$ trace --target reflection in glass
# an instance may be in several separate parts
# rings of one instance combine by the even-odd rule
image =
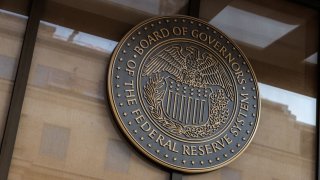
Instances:
[[[297,121],[295,113],[288,108],[294,108],[290,102],[299,103],[308,102],[310,98],[291,92],[285,92],[289,94],[285,94],[283,90],[265,85],[259,84],[261,95],[261,114],[258,129],[252,142],[242,155],[228,165],[218,170],[206,174],[190,175],[185,175],[183,180],[194,180],[198,179],[207,180],[216,179],[220,180],[235,179],[283,179],[307,179],[314,179],[315,161],[315,148],[314,144],[315,140],[315,126],[307,124],[316,118],[312,116],[308,123]],[[274,99],[274,95],[269,95],[269,92],[277,94],[279,99]],[[281,98],[284,94],[286,97]],[[293,98],[291,102],[289,98]],[[309,106],[306,103],[306,108]],[[270,98],[265,99],[264,97]]]
[[[177,14],[180,9],[187,5],[188,1],[189,0],[174,0],[176,1],[168,0],[108,0],[110,1],[117,4],[129,7],[155,15],[162,15]]]
[[[108,53],[112,53],[113,49],[116,47],[117,43],[116,41],[111,40],[86,33],[77,31],[72,29],[60,26],[48,22],[42,21],[40,22],[48,27],[46,28],[50,28],[54,29],[54,32],[52,38],[56,38],[65,41],[87,47],[88,48],[97,50],[103,52]]]
[[[26,24],[27,18],[26,16],[20,15],[6,10],[0,9],[0,42],[1,40],[0,47],[0,100],[1,98],[0,105],[0,141],[2,138],[4,125],[7,117],[8,108],[10,103],[11,94],[13,83],[15,76],[17,66],[21,48],[22,42]]]
[[[317,64],[318,56],[318,52],[316,52],[312,54],[304,60],[305,62],[313,64]]]
[[[260,48],[264,48],[268,46],[288,33],[298,27],[298,25],[294,25],[288,24],[269,18],[262,16],[246,11],[231,6],[227,6],[216,16],[208,22],[221,30],[234,39]]]
[[[203,0],[201,2],[200,17],[216,26],[234,39],[247,56],[258,78],[261,101],[261,110],[259,126],[251,144],[240,157],[222,169],[205,174],[184,177],[184,179],[209,179],[285,179],[295,180],[303,179],[315,179],[315,152],[316,146],[315,142],[316,136],[315,126],[316,122],[316,86],[318,38],[318,13],[311,9],[285,0],[271,1],[222,0],[218,2]]]
[[[85,180],[102,179],[144,179],[147,175],[149,179],[169,179],[168,174],[145,161],[134,153],[127,141],[120,136],[113,124],[113,118],[110,111],[106,110],[105,97],[106,92],[105,83],[106,69],[110,55],[117,43],[113,41],[93,35],[75,31],[61,26],[45,22],[41,22],[34,53],[24,102],[9,175],[9,179],[30,179],[34,180],[51,179],[81,179]]]
[[[259,83],[259,89],[261,94],[261,98],[277,103],[287,106],[288,110],[291,113],[295,116],[296,120],[307,124],[315,126],[316,124],[316,98],[314,98],[303,95],[282,89],[265,84],[261,83]]]

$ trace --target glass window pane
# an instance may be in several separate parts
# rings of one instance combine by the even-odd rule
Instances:
[[[316,146],[315,142],[316,136],[315,128],[316,120],[316,76],[318,41],[318,15],[316,11],[295,3],[284,1],[257,1],[229,0],[219,1],[201,0],[200,17],[223,31],[237,43],[247,56],[258,78],[261,98],[261,114],[259,127],[253,141],[246,151],[237,159],[222,169],[205,174],[190,176],[186,175],[183,179],[218,179],[315,179],[315,152]]]
[[[93,34],[117,41],[119,41],[123,36],[126,33],[134,26],[142,21],[154,16],[159,15],[186,14],[188,6],[188,0],[176,0],[178,1],[166,0],[107,0],[102,1],[94,0],[49,0],[46,4],[46,12],[44,15],[43,20],[92,34]],[[59,11],[59,15],[55,14]]]
[[[23,15],[16,14],[15,12],[10,11],[4,7],[0,5],[0,66],[0,100],[1,98],[0,105],[0,139],[2,139],[4,127],[6,120],[11,97],[12,89],[15,77],[16,71],[17,66],[19,58],[24,34],[26,25],[27,17]]]
[[[40,24],[23,107],[9,175],[9,179],[30,179],[34,180],[53,179],[146,179],[169,179],[169,173],[149,162],[146,158],[139,155],[118,130],[114,122],[112,114],[105,101],[106,89],[106,70],[111,54],[124,32],[140,21],[141,13],[149,14],[145,18],[160,14],[170,14],[178,12],[187,5],[187,1],[178,1],[167,4],[163,1],[135,1],[136,3],[129,1],[80,1],[56,1],[48,1],[44,17]],[[108,14],[108,10],[117,7],[131,16],[123,14]],[[160,10],[151,13],[147,6],[142,4],[146,2],[156,5]],[[162,6],[172,5],[171,10]],[[128,22],[122,20],[128,16]],[[73,21],[74,17],[78,21]],[[93,23],[93,27],[89,25]]]

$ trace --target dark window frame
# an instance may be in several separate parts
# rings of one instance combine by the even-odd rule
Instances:
[[[7,179],[11,163],[13,151],[20,119],[21,112],[26,90],[28,78],[37,36],[38,29],[41,17],[43,16],[43,12],[46,0],[31,0],[28,5],[29,5],[27,14],[29,17],[26,28],[22,46],[15,79],[10,102],[3,136],[0,149],[0,175],[1,179]],[[320,152],[319,121],[320,115],[319,106],[320,88],[317,88],[317,102],[316,106],[317,110],[316,135],[316,164],[315,179],[319,180],[320,176],[320,172],[319,167],[320,163]],[[188,15],[199,18],[200,0],[190,0],[189,2]],[[304,6],[320,11],[320,1],[314,0],[290,0],[303,6]],[[175,180],[181,180],[183,175],[181,173],[170,171],[171,174],[170,179]],[[318,87],[320,77],[319,64],[317,67],[317,85]],[[25,13],[20,6],[19,12],[25,15]],[[318,50],[320,53],[320,36],[319,36],[318,43],[319,43]],[[317,24],[320,25],[320,17]],[[318,52],[318,58],[319,60],[320,55]],[[320,34],[320,29],[318,33]]]

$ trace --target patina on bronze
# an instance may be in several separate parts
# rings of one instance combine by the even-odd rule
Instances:
[[[169,168],[180,171],[193,173],[210,171],[226,165],[240,155],[250,143],[257,129],[260,105],[259,96],[256,78],[247,59],[234,42],[216,28],[201,20],[186,16],[175,16],[171,17],[158,17],[147,20],[133,28],[119,43],[112,56],[108,76],[108,93],[110,102],[117,124],[136,148],[153,160]]]

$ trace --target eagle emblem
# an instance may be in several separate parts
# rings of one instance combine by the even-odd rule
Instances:
[[[229,112],[230,102],[234,101],[234,87],[231,80],[223,66],[213,55],[204,50],[201,52],[199,48],[192,46],[183,47],[179,45],[171,45],[149,57],[142,68],[142,77],[149,77],[149,81],[144,85],[144,96],[150,112],[153,118],[170,132],[177,135],[182,135],[188,138],[203,138],[211,135],[224,124],[225,124],[229,116]]]
[[[187,53],[185,55],[182,51],[182,47],[179,45],[172,45],[159,52],[158,54],[150,58],[150,60],[144,67],[142,76],[149,76],[156,73],[167,72],[175,77],[176,81],[190,85],[194,87],[220,86],[226,93],[228,98],[232,100],[234,99],[234,92],[232,83],[226,72],[218,60],[216,60],[212,54],[205,52],[200,55],[200,50],[194,46],[190,46],[185,48]]]

